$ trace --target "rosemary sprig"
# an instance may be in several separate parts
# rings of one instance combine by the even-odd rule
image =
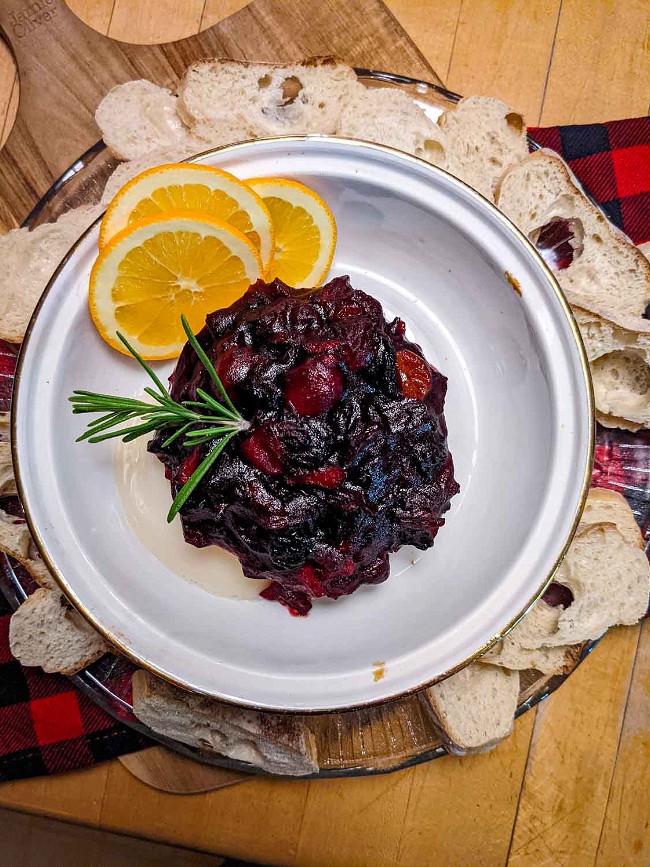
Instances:
[[[117,333],[118,338],[151,379],[157,388],[146,387],[144,391],[154,402],[80,390],[75,390],[70,398],[73,413],[101,413],[100,417],[89,423],[86,431],[76,440],[96,443],[119,437],[126,443],[158,430],[170,430],[170,435],[162,444],[163,449],[183,436],[183,446],[191,448],[213,442],[212,448],[177,494],[168,513],[167,521],[171,522],[231,439],[249,427],[249,423],[240,414],[229,397],[213,365],[192,331],[186,319],[183,315],[181,321],[189,342],[206,369],[220,396],[220,402],[202,389],[197,389],[197,401],[175,402],[156,374],[122,334]]]

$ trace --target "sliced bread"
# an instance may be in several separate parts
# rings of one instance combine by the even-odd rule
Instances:
[[[548,150],[540,150],[529,155],[505,172],[497,187],[496,201],[499,207],[538,247],[555,273],[562,288],[571,304],[598,314],[629,329],[650,332],[650,322],[642,317],[650,300],[650,262],[586,197],[569,169],[559,156]]]
[[[528,152],[526,126],[522,116],[500,100],[487,97],[469,97],[461,100],[455,107],[444,112],[438,122],[444,134],[443,142],[446,156],[445,169],[493,201],[499,179],[507,169],[522,160]]]
[[[32,540],[30,547],[29,558],[25,560],[21,561],[22,566],[26,569],[39,586],[54,590],[58,589],[56,582],[41,557]]]
[[[189,144],[191,135],[178,113],[178,99],[168,88],[160,87],[147,80],[133,80],[117,86],[110,90],[100,103],[95,112],[95,119],[105,143],[118,158],[130,160],[138,158],[161,148],[174,147],[182,148]]]
[[[59,591],[39,588],[19,607],[10,620],[9,637],[11,653],[25,666],[39,666],[47,673],[73,674],[95,661],[110,649],[103,639],[71,605]]]
[[[446,167],[446,153],[444,145],[444,133],[436,123],[428,118],[422,109],[403,91],[388,87],[378,88],[367,88],[357,83],[348,95],[342,107],[336,131],[338,135],[380,143],[410,153],[442,167]]]
[[[534,668],[548,674],[569,672],[576,663],[583,641],[596,638],[611,625],[636,622],[646,611],[650,589],[649,568],[645,555],[642,535],[628,503],[622,495],[609,489],[592,488],[589,493],[578,532],[553,582],[570,588],[573,601],[567,606],[554,606],[541,599],[512,631],[481,657],[481,662],[499,665],[514,669]]]
[[[520,690],[519,674],[496,666],[472,663],[455,674],[426,690],[425,694],[433,713],[435,722],[447,749],[451,752],[461,754],[471,751],[487,751],[511,733]]]
[[[650,589],[650,568],[644,552],[640,547],[628,543],[614,524],[602,522],[586,526],[578,532],[555,580],[571,590],[574,600],[566,609],[554,608],[558,615],[556,631],[542,642],[549,646],[573,643],[595,638],[613,625],[633,625],[644,616],[648,608]]]
[[[503,666],[515,670],[523,670],[533,668],[546,674],[559,673],[568,670],[573,656],[573,648],[561,644],[550,648],[544,643],[547,638],[551,639],[556,633],[559,613],[557,609],[540,599],[518,624],[501,640],[480,657],[480,663]]]
[[[514,629],[495,647],[489,650],[482,658],[485,662],[509,665],[518,653],[575,644],[597,638],[612,625],[632,625],[645,615],[648,605],[650,590],[650,568],[644,553],[637,540],[630,544],[613,523],[601,521],[595,524],[582,524],[571,546],[553,581],[569,589],[573,597],[571,604],[553,606],[541,599]]]
[[[16,493],[16,488],[13,470],[13,465],[11,451],[11,446],[9,441],[0,441],[0,494],[11,494]]]
[[[500,641],[480,658],[480,662],[501,666],[507,669],[521,671],[533,669],[548,675],[569,673],[574,669],[580,656],[582,644],[554,647],[541,647],[534,649],[525,648],[515,640],[510,640],[507,635],[504,640]]]
[[[605,488],[590,488],[581,519],[582,524],[594,524],[602,522],[614,524],[627,543],[644,550],[644,543],[642,533],[631,509],[627,501],[623,495],[615,491]]]
[[[0,510],[0,551],[21,562],[29,558],[30,552],[31,536],[27,525],[25,521],[12,515]]]
[[[631,426],[650,427],[650,334],[625,328],[584,309],[574,306],[574,314],[580,328],[591,369],[595,402],[601,423],[608,427],[619,427],[621,418]]]
[[[633,432],[637,432],[644,427],[641,423],[630,422],[629,420],[601,412],[597,408],[595,414],[596,421],[604,427],[611,428],[616,428]]]
[[[181,114],[194,134],[214,145],[249,139],[299,133],[333,134],[336,130],[342,106],[349,92],[357,86],[356,76],[351,67],[329,58],[313,58],[294,64],[276,65],[217,59],[203,61],[190,65],[183,78],[179,91]]]
[[[133,676],[133,705],[135,715],[153,731],[197,748],[211,750],[277,774],[301,776],[318,771],[314,737],[308,727],[296,717],[240,709],[175,687],[147,672],[140,670]]]
[[[0,510],[0,551],[22,564],[40,586],[55,589],[57,585],[41,557],[32,538],[27,525],[24,520]]]
[[[0,236],[0,339],[15,343],[21,342],[35,306],[57,267],[70,248],[101,213],[101,209],[97,206],[72,209],[53,223],[43,224],[30,231],[25,228],[16,229]]]

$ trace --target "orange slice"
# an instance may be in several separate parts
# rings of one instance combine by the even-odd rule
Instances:
[[[152,360],[177,357],[186,341],[180,318],[184,313],[195,333],[201,329],[209,312],[229,305],[243,294],[262,274],[262,264],[258,252],[245,235],[225,222],[201,214],[177,212],[135,223],[113,237],[100,252],[90,275],[89,300],[91,316],[102,338],[114,348],[126,352],[116,337],[116,331],[121,331],[144,358]]]
[[[335,250],[337,233],[334,217],[324,201],[312,190],[297,182],[279,178],[255,178],[246,181],[261,197],[270,213],[274,228],[275,252],[270,274],[297,288],[312,288],[321,284],[329,271]]]
[[[232,174],[213,167],[187,163],[160,165],[138,175],[122,187],[113,199],[102,220],[99,241],[100,250],[118,233],[133,223],[161,216],[168,212],[189,211],[222,220],[242,232],[259,252],[265,273],[269,268],[273,252],[273,234],[271,217],[259,195]]]

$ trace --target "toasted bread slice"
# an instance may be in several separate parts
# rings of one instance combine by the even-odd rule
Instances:
[[[211,750],[277,774],[300,776],[318,771],[313,734],[303,722],[292,716],[256,712],[237,708],[175,687],[147,672],[140,670],[133,676],[133,703],[135,715],[153,730],[168,737],[203,750]]]
[[[71,605],[59,591],[40,588],[28,597],[12,616],[10,622],[9,637],[11,653],[25,666],[39,666],[47,673],[73,674],[95,661],[110,649],[103,639]]]
[[[568,167],[559,156],[548,150],[538,150],[505,172],[497,187],[496,201],[499,207],[527,236],[541,245],[540,233],[545,232],[551,245],[541,252],[545,255],[570,303],[615,322],[625,328],[650,333],[650,322],[642,317],[650,300],[650,262],[586,197]],[[547,234],[554,225],[557,229],[552,240]]]
[[[519,674],[496,666],[472,663],[450,677],[427,689],[425,694],[433,712],[436,725],[448,751],[458,754],[487,751],[511,733],[520,690]]]
[[[226,143],[255,138],[302,133],[332,134],[336,130],[342,106],[349,92],[357,86],[356,76],[352,68],[331,58],[312,58],[299,63],[279,65],[217,59],[198,62],[190,66],[183,77],[179,91],[181,114],[195,135],[212,143]]]
[[[444,134],[443,142],[446,158],[444,168],[493,201],[499,180],[506,170],[524,158],[528,153],[526,125],[522,116],[500,100],[487,97],[469,97],[459,101],[458,105],[444,112],[438,122]]]
[[[53,223],[43,224],[30,231],[24,228],[16,229],[0,236],[0,339],[15,343],[21,342],[35,306],[60,262],[85,230],[101,213],[101,208],[97,207],[72,209]]]
[[[601,423],[608,427],[619,427],[622,418],[628,426],[650,427],[650,334],[637,330],[626,329],[589,311],[575,307],[574,314],[580,328],[590,364],[594,389],[595,404]]]
[[[151,152],[166,148],[190,149],[192,137],[178,112],[178,98],[168,88],[160,87],[147,80],[134,80],[114,87],[101,101],[95,113],[95,120],[100,129],[105,143],[118,158],[130,160],[145,156]]]

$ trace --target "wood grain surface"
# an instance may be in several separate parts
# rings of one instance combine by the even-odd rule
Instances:
[[[98,828],[269,864],[358,867],[387,865],[465,867],[649,866],[650,854],[650,624],[643,627],[614,630],[557,694],[517,722],[514,735],[485,756],[462,758],[450,757],[391,775],[347,780],[288,782],[263,779],[205,794],[178,796],[155,791],[137,780],[117,761],[63,777],[20,781],[0,786],[0,806],[56,817]],[[390,0],[386,5],[420,50],[404,54],[398,45],[392,66],[396,71],[415,72],[429,64],[454,91],[497,95],[525,111],[530,125],[598,121],[647,113],[650,94],[650,14],[647,0],[447,0],[436,4],[424,0]],[[241,0],[70,0],[71,8],[91,26],[115,38],[139,42],[161,42],[184,37],[247,7]],[[11,62],[0,60],[0,122],[16,93]],[[353,47],[347,58],[386,67],[390,54],[374,58],[370,35]],[[319,28],[319,0],[296,1],[305,32]],[[266,57],[281,48],[283,57],[301,54],[302,42],[288,49],[274,33],[268,34]],[[242,57],[248,46],[226,42],[230,54]],[[287,8],[280,0],[266,0],[267,8]],[[309,32],[310,46],[326,38]],[[232,32],[224,21],[222,33]]]
[[[148,785],[166,792],[178,794],[193,794],[210,791],[244,782],[251,782],[251,775],[214,767],[200,763],[161,746],[156,746],[119,757],[119,762],[135,777]]]
[[[175,86],[188,64],[207,56],[227,56],[247,59],[287,61],[297,57],[331,54],[341,56],[357,66],[378,66],[421,78],[435,78],[435,73],[381,0],[356,0],[351,4],[342,0],[255,0],[197,35],[155,45],[135,45],[109,38],[82,22],[63,0],[41,0],[25,5],[25,0],[1,0],[0,25],[18,65],[20,95],[15,121],[0,153],[0,222],[6,226],[18,225],[58,177],[100,137],[94,118],[94,112],[102,97],[116,84],[143,77],[163,86]],[[107,30],[112,31],[114,20],[121,37],[136,30],[141,19],[146,30],[152,30],[153,5],[116,2],[112,8]],[[185,22],[195,30],[203,19],[203,0],[193,0],[182,5]],[[164,23],[156,37],[169,38],[166,28],[177,4],[166,1],[155,6],[155,15]],[[107,21],[97,0],[91,5],[92,21]]]

